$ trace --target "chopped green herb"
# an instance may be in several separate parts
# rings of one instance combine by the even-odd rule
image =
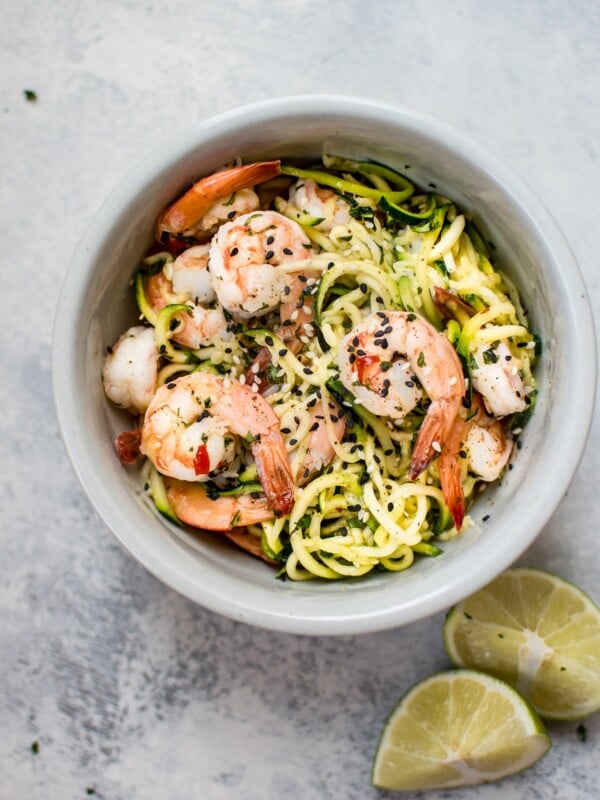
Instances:
[[[580,741],[584,744],[587,740],[587,730],[584,724],[582,722],[577,726],[576,731],[577,735]]]
[[[37,102],[38,98],[37,93],[34,91],[30,89],[24,89],[23,92],[24,98],[25,96],[26,101],[32,103]]]
[[[489,364],[495,363],[498,361],[499,357],[494,351],[492,347],[483,352],[483,357],[484,363]]]
[[[236,527],[238,524],[241,517],[241,512],[237,511],[235,515],[232,518],[230,523],[231,527]]]
[[[36,740],[32,742],[31,746],[31,750],[33,754],[37,755],[39,752],[39,742]]]
[[[419,367],[422,367],[426,366],[426,362],[425,357],[423,351],[421,351],[418,356],[417,363]]]

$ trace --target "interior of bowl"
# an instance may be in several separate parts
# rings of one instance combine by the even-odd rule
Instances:
[[[209,121],[170,142],[133,171],[106,202],[85,234],[65,282],[56,319],[54,358],[55,395],[60,422],[72,462],[92,502],[117,537],[150,571],[179,591],[211,609],[257,625],[298,633],[331,634],[375,630],[412,621],[449,605],[484,584],[516,558],[534,538],[562,496],[581,453],[593,400],[594,375],[584,375],[568,355],[569,346],[585,347],[587,305],[582,301],[577,269],[555,225],[538,202],[508,169],[464,137],[415,114],[342,98],[295,98],[247,107]],[[336,583],[276,581],[272,568],[227,544],[216,535],[198,535],[171,525],[153,512],[142,498],[137,470],[120,466],[113,449],[114,435],[129,426],[128,417],[109,405],[103,394],[100,375],[105,348],[137,319],[130,282],[152,238],[155,220],[162,209],[194,180],[239,157],[246,161],[277,157],[318,157],[324,152],[382,162],[403,172],[424,188],[431,183],[469,213],[495,248],[496,264],[516,282],[529,312],[531,327],[542,339],[545,353],[536,371],[540,389],[536,411],[521,437],[521,449],[515,452],[512,470],[479,498],[470,512],[474,524],[461,536],[444,545],[443,557],[419,560],[408,572],[372,574],[363,579]],[[549,475],[548,463],[562,449],[563,468]]]

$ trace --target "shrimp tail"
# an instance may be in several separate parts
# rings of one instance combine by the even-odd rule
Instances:
[[[409,480],[415,480],[439,454],[446,439],[450,426],[454,420],[448,420],[446,405],[443,401],[434,401],[429,408],[418,434],[411,461],[409,472]]]
[[[457,458],[451,456],[445,458],[443,453],[439,460],[439,468],[441,487],[445,502],[450,512],[456,527],[456,531],[460,531],[465,517],[465,503],[464,492],[462,483],[460,463]]]
[[[176,235],[181,234],[194,227],[215,203],[235,192],[264,182],[280,174],[281,168],[279,160],[248,164],[214,173],[201,179],[164,211],[158,219],[156,229],[156,239],[161,242],[163,234]]]
[[[294,502],[294,484],[290,466],[283,438],[278,430],[272,430],[262,435],[252,444],[252,450],[256,463],[259,479],[268,500],[277,516],[286,515],[291,509]]]

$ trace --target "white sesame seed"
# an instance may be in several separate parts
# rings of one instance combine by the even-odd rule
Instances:
[[[254,383],[253,383],[251,387],[252,391],[254,392],[258,392],[259,387],[258,384]]]
[[[299,311],[297,310],[298,309],[294,310],[290,316],[290,319],[293,321],[297,320]]]
[[[260,368],[259,364],[258,363],[254,363],[251,368],[251,372],[254,374],[256,374],[259,372]]]
[[[449,380],[449,384],[450,386],[454,386],[457,382],[457,380],[456,376],[452,376]]]
[[[511,432],[515,435],[519,435],[522,431],[522,428],[516,428]]]
[[[235,355],[232,358],[234,364],[239,365],[241,362],[241,360],[239,356]]]
[[[531,341],[528,343],[527,344],[525,349],[534,349],[536,345],[535,341]]]
[[[442,449],[440,445],[437,441],[433,441],[431,447],[438,453],[440,453]]]
[[[305,305],[304,305],[302,309],[305,314],[311,314],[311,309],[309,306]]]
[[[243,385],[246,383],[246,378],[245,374],[242,373],[239,377],[239,382],[242,386]]]

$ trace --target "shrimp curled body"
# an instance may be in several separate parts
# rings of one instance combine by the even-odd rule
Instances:
[[[294,501],[294,487],[284,441],[279,429],[278,417],[264,398],[245,385],[208,373],[196,372],[181,377],[160,387],[148,407],[142,429],[141,452],[146,455],[163,475],[191,482],[205,482],[229,467],[237,453],[236,436],[250,443],[262,488],[273,510],[278,514],[288,513]]]
[[[216,298],[208,268],[209,245],[196,245],[185,250],[172,262],[166,264],[162,271],[145,279],[144,289],[149,305],[158,314],[166,305],[177,304],[189,305],[190,312],[177,314],[178,326],[175,330],[172,337],[174,341],[183,346],[193,349],[208,345],[216,338],[226,341],[234,338],[221,307],[212,307]]]
[[[228,217],[231,211],[238,213],[242,210],[251,210],[258,205],[258,200],[251,202],[250,208],[242,206],[232,207],[235,202],[235,193],[266,181],[280,174],[280,160],[252,163],[219,171],[201,179],[166,209],[157,221],[156,238],[161,241],[164,234],[192,236],[197,235],[198,230],[203,231],[211,228],[213,222],[217,224]]]
[[[341,379],[347,389],[370,411],[400,421],[416,406],[424,391],[431,401],[419,432],[411,460],[409,479],[414,480],[443,449],[465,394],[464,376],[458,356],[447,338],[424,319],[414,314],[398,311],[382,311],[369,315],[341,341],[339,351]]]
[[[237,318],[242,319],[263,315],[278,308],[291,289],[294,278],[279,267],[284,264],[305,260],[312,251],[311,243],[297,223],[274,211],[261,211],[241,216],[221,226],[212,241],[210,252],[210,269],[216,294],[222,306]]]

